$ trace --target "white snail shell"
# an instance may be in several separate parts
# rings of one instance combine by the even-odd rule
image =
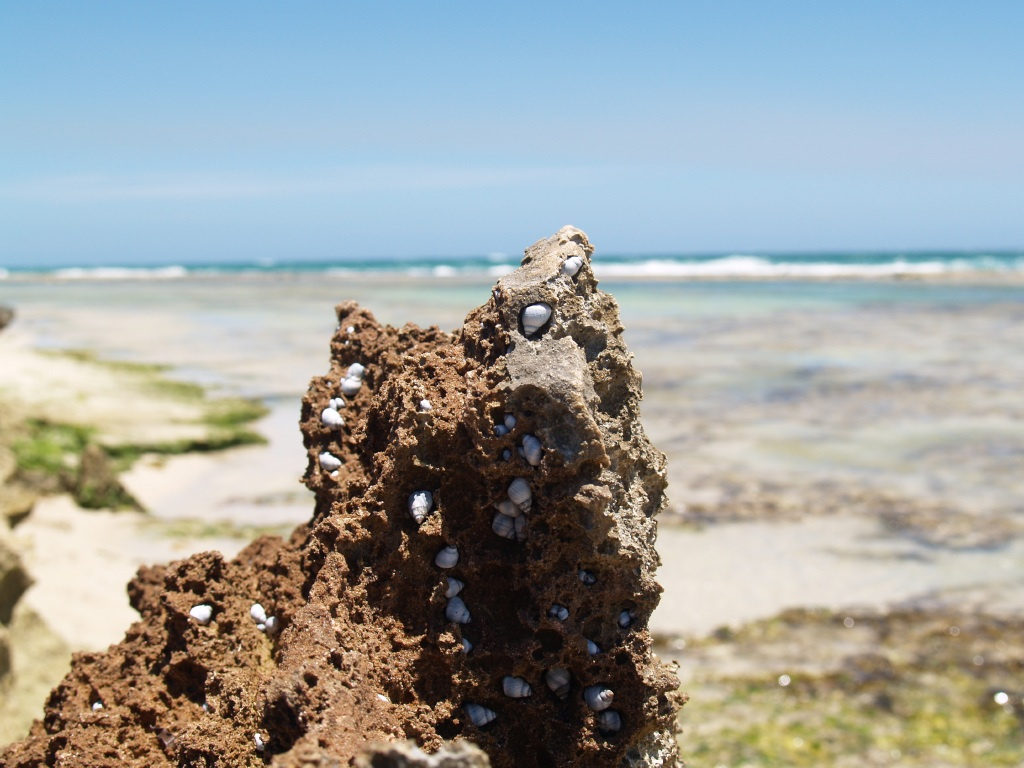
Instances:
[[[511,458],[511,451],[508,449],[503,449],[501,456],[502,460],[508,462]]]
[[[596,643],[589,639],[586,639],[588,654],[592,656],[597,655],[601,652],[600,648]]]
[[[462,598],[455,596],[448,600],[445,611],[445,615],[449,620],[459,624],[465,624],[471,622],[471,616],[468,608]]]
[[[597,580],[596,576],[592,573],[588,571],[582,569],[578,571],[578,575],[580,580],[584,585],[589,586],[595,584]]]
[[[510,431],[514,429],[516,425],[517,421],[516,417],[510,413],[505,415],[503,421],[504,426]]]
[[[564,274],[573,277],[578,273],[583,264],[583,260],[577,256],[573,256],[566,259],[562,266],[561,271]]]
[[[276,616],[268,616],[266,622],[258,627],[262,626],[261,631],[265,631],[269,635],[274,635],[280,630],[280,623]]]
[[[323,425],[329,428],[338,428],[344,425],[344,419],[337,410],[331,407],[328,407],[323,410],[321,414],[321,421]]]
[[[418,407],[421,412],[428,412],[432,411],[432,405],[428,399],[424,399],[419,402]]]
[[[515,519],[514,519],[500,512],[496,512],[492,520],[492,531],[499,536],[503,538],[511,539],[515,538]]]
[[[524,457],[531,466],[538,466],[541,462],[543,453],[541,441],[533,435],[524,435],[522,442],[522,449]]]
[[[561,698],[565,698],[568,694],[570,688],[571,676],[568,670],[561,668],[553,668],[546,671],[544,676],[545,682],[549,688],[554,693]]]
[[[550,320],[552,314],[552,310],[551,306],[545,303],[530,304],[522,310],[521,317],[524,333],[527,337],[534,334]]]
[[[635,613],[630,610],[624,610],[619,614],[618,623],[621,628],[629,628],[635,619]]]
[[[481,705],[473,703],[466,703],[464,708],[472,723],[479,727],[486,725],[494,720],[498,716],[494,711]]]
[[[494,426],[493,430],[495,435],[499,437],[506,435],[509,431],[503,424],[499,424]]]
[[[213,610],[211,606],[206,604],[202,604],[194,606],[190,609],[189,614],[198,623],[202,625],[207,625],[212,618]]]
[[[263,606],[258,603],[254,603],[250,609],[250,616],[255,623],[264,624],[267,620],[267,615]]]
[[[503,691],[505,695],[511,698],[524,698],[532,695],[532,689],[526,680],[520,677],[510,676],[505,676],[502,681]]]
[[[346,377],[341,382],[341,389],[343,394],[351,396],[355,395],[360,389],[362,385],[362,380],[358,378]]]
[[[532,492],[526,479],[520,477],[514,479],[510,484],[508,488],[508,497],[518,506],[523,510],[528,509],[532,501]]]
[[[510,499],[506,498],[498,502],[495,507],[498,511],[507,516],[513,518],[518,517],[522,514],[522,510]]]
[[[516,538],[520,543],[526,540],[528,535],[527,524],[527,520],[525,516],[521,516],[514,519],[515,534]]]
[[[408,500],[408,505],[409,513],[413,518],[417,524],[422,524],[425,519],[433,507],[433,497],[430,491],[420,490],[411,494]]]
[[[447,569],[455,566],[459,560],[459,556],[458,549],[453,546],[446,546],[439,551],[435,558],[435,564],[442,569]]]
[[[620,714],[614,710],[607,709],[598,713],[596,717],[597,724],[600,729],[607,732],[616,732],[621,729],[622,723]]]
[[[462,638],[461,642],[462,646],[463,652],[468,654],[473,648],[473,644],[466,638]]]
[[[365,372],[365,367],[359,363],[352,363],[347,370],[346,378],[361,380]]]
[[[447,577],[447,586],[445,592],[445,598],[453,598],[461,592],[465,583],[458,579],[451,577]]]
[[[584,689],[583,696],[585,701],[590,708],[596,711],[605,710],[610,706],[614,698],[614,694],[612,690],[601,685],[592,685]]]
[[[569,616],[569,612],[567,608],[558,604],[553,604],[547,612],[548,617],[561,621],[565,621]]]
[[[326,471],[331,472],[340,468],[342,464],[341,460],[328,452],[322,452],[318,457],[320,466]]]
[[[331,398],[328,404],[331,408],[339,411],[345,408],[347,404],[343,397],[337,396],[338,397]]]

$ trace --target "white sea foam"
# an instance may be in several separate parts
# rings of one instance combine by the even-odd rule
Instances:
[[[682,261],[670,259],[652,259],[630,263],[624,262],[603,263],[599,260],[594,261],[593,268],[598,277],[692,277],[696,278],[717,277],[729,278],[744,277],[792,277],[796,278],[875,277],[906,275],[934,275],[967,270],[978,266],[962,262],[948,262],[936,261],[910,262],[900,259],[878,264],[858,264],[827,262],[773,262],[761,257],[742,255],[732,255],[705,261]]]
[[[8,270],[4,268],[0,268],[0,279],[6,279],[9,275],[9,274]]]
[[[184,266],[174,265],[165,267],[151,268],[101,267],[82,268],[78,267],[53,270],[51,274],[54,278],[64,280],[125,280],[176,279],[188,276],[188,271]]]

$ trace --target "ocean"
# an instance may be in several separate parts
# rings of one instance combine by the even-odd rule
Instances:
[[[598,278],[667,278],[694,279],[793,278],[798,279],[875,278],[912,276],[969,275],[973,273],[1000,273],[1024,275],[1024,251],[934,251],[672,254],[597,254],[593,266]],[[321,273],[337,276],[400,275],[429,278],[474,277],[499,277],[518,267],[520,256],[493,254],[485,256],[397,258],[348,258],[325,261],[291,259],[169,264],[142,267],[116,263],[73,266],[0,266],[0,279],[43,278],[62,280],[171,279],[204,276],[279,273]]]

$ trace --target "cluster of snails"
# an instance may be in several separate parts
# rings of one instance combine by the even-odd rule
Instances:
[[[249,615],[259,631],[274,635],[280,628],[279,620],[274,616],[268,616],[264,607],[259,603],[254,603],[250,608]],[[211,621],[213,614],[213,608],[208,604],[198,604],[190,609],[189,614],[199,625],[206,625]]]
[[[495,512],[492,518],[492,531],[500,537],[521,542],[526,540],[528,524],[525,513],[529,511],[532,504],[532,493],[528,480],[521,477],[515,477],[507,488],[507,496],[494,504]],[[540,441],[535,435],[527,434],[522,436],[517,452],[532,466],[539,466],[543,457],[543,449]],[[495,436],[502,437],[509,434],[516,426],[517,420],[514,414],[506,413],[501,422],[494,426]],[[511,451],[507,449],[502,452],[502,459],[508,461],[511,457]]]
[[[525,477],[515,477],[509,482],[505,497],[496,503],[491,526],[494,533],[504,538],[525,541],[527,533],[527,514],[532,509],[533,497],[530,483]],[[609,735],[622,729],[621,714],[611,708],[614,692],[602,683],[584,687],[582,694],[583,701],[594,712],[597,728]],[[465,584],[457,578],[447,575],[444,594],[446,599],[445,616],[451,623],[464,624],[471,622],[470,610],[461,596]],[[548,304],[540,302],[526,306],[519,315],[523,332],[528,338],[542,333],[552,319],[554,309]],[[543,681],[555,696],[564,700],[570,694],[572,675],[566,668],[554,667],[544,671]],[[417,525],[422,524],[434,507],[433,494],[425,489],[412,492],[408,499],[408,512]],[[518,453],[532,467],[540,466],[543,456],[543,445],[535,435],[525,434],[519,442]],[[501,689],[505,696],[515,699],[531,697],[534,689],[525,678],[507,675],[501,679]],[[462,707],[470,721],[477,727],[487,726],[498,717],[497,712],[479,703],[467,702]],[[448,545],[437,552],[433,563],[444,571],[455,567],[459,561],[459,552],[456,546]],[[497,438],[511,434],[517,425],[516,415],[507,412],[492,429]],[[574,277],[583,265],[582,258],[573,255],[562,264],[562,274]],[[566,606],[555,603],[546,611],[549,618],[561,622],[569,620],[569,610]],[[597,581],[596,574],[579,568],[578,577],[583,586],[593,586]],[[618,619],[620,627],[628,627],[635,617],[632,611],[623,610]],[[597,644],[587,638],[587,650],[590,655],[601,653]],[[428,401],[418,404],[421,412],[432,409]],[[467,652],[472,648],[472,644],[463,638],[463,648]],[[501,458],[511,460],[512,451],[504,450]]]
[[[539,466],[543,457],[543,449],[540,440],[532,434],[527,434],[522,437],[516,452],[532,466]],[[502,421],[496,424],[493,428],[494,434],[498,437],[506,436],[516,427],[517,420],[514,414],[506,413]],[[512,457],[512,451],[506,448],[501,455],[502,460],[509,461]]]
[[[448,620],[458,624],[466,624],[471,622],[471,615],[468,607],[463,599],[459,596],[465,585],[461,580],[453,577],[447,577],[445,596],[447,600],[445,615]],[[459,553],[456,547],[448,545],[437,552],[434,561],[439,568],[446,570],[454,567],[459,561]],[[463,637],[462,643],[463,651],[467,653],[472,649],[472,643]],[[416,492],[429,494],[428,492]]]
[[[496,511],[492,519],[491,529],[494,533],[504,538],[525,541],[527,537],[527,520],[524,514],[532,507],[532,493],[529,483],[525,478],[517,477],[512,480],[507,491],[507,497],[495,504]]]
[[[343,395],[353,396],[359,391],[362,385],[365,372],[364,366],[359,363],[354,363],[349,366],[345,377],[341,380],[340,387]]]
[[[619,731],[622,726],[622,718],[620,713],[610,708],[614,698],[614,692],[603,684],[594,684],[583,689],[582,697],[587,706],[596,713],[596,720],[599,730],[609,734]],[[553,694],[562,699],[567,698],[571,687],[571,674],[566,668],[554,667],[544,673],[544,681]],[[533,695],[533,690],[528,681],[522,677],[506,676],[502,678],[502,688],[504,695],[510,698],[525,698]],[[471,722],[478,727],[486,726],[497,718],[497,712],[478,703],[466,703],[463,707]]]
[[[521,312],[520,317],[524,335],[530,337],[541,333],[551,319],[554,310],[549,304],[542,302],[527,305]],[[577,256],[571,256],[566,259],[561,268],[561,273],[570,277],[575,277],[583,265],[583,259]]]
[[[277,632],[279,628],[279,624],[278,619],[274,616],[268,616],[263,606],[259,603],[254,603],[250,609],[250,616],[259,631],[269,634],[273,634]]]
[[[347,405],[344,395],[353,396],[360,390],[365,372],[365,367],[359,363],[353,363],[348,368],[345,376],[341,378],[340,387],[343,394],[330,399],[327,406],[321,411],[320,418],[321,424],[329,429],[340,429],[346,424],[341,412]],[[335,477],[342,464],[342,460],[328,451],[322,451],[317,458],[321,468]]]

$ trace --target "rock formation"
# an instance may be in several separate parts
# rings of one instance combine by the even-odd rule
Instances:
[[[652,656],[647,620],[658,602],[654,517],[664,502],[665,460],[647,441],[638,419],[640,378],[630,365],[614,300],[598,290],[589,263],[591,248],[584,234],[569,227],[527,249],[521,268],[498,282],[487,304],[471,313],[460,331],[383,326],[352,302],[340,305],[328,373],[311,381],[300,418],[309,461],[304,482],[316,493],[315,515],[288,540],[260,538],[229,563],[215,552],[141,571],[128,590],[141,619],[106,653],[77,655],[71,672],[49,699],[45,719],[2,757],[8,765],[346,765],[370,742],[413,740],[429,753],[451,740],[469,740],[483,749],[494,766],[666,766],[675,764],[676,678]]]

